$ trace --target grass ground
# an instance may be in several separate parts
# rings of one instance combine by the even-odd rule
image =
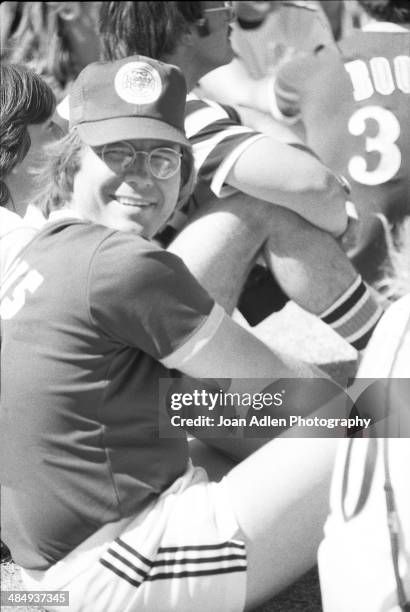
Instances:
[[[341,382],[354,375],[356,367],[356,352],[318,320],[299,309],[292,302],[281,312],[267,319],[253,330],[256,335],[269,345],[280,351],[284,351],[295,357],[321,366],[336,380]],[[318,579],[315,568],[285,591],[254,612],[322,612]],[[1,563],[0,584],[2,590],[22,590],[18,570],[13,563]],[[2,606],[2,612],[38,612],[41,608],[25,607],[12,607]]]

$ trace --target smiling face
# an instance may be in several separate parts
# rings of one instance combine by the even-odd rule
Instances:
[[[147,156],[137,155],[132,165],[123,172],[116,172],[102,159],[102,148],[93,148],[85,146],[82,155],[80,168],[74,178],[73,196],[70,205],[84,218],[120,231],[129,231],[151,239],[165,224],[174,211],[179,196],[181,177],[180,169],[168,179],[156,179],[148,169]],[[164,140],[133,140],[127,141],[138,151],[150,152],[159,147],[171,148],[178,152],[181,148]]]

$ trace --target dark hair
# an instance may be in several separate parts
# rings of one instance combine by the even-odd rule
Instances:
[[[100,29],[103,59],[112,61],[136,54],[144,55],[155,59],[164,60],[168,54],[174,52],[183,33],[187,31],[188,26],[202,17],[202,11],[201,2],[195,1],[178,2],[154,1],[121,2],[108,1],[102,3],[100,14]]]
[[[71,21],[80,19],[83,10],[80,2],[18,2],[19,16],[17,27],[9,28],[9,32],[5,31],[1,52],[1,56],[12,63],[22,63],[27,65],[43,77],[57,95],[61,98],[67,85],[76,78],[83,66],[78,64],[76,57],[76,51],[70,38]]]
[[[34,204],[40,209],[47,218],[52,211],[63,207],[66,202],[70,199],[73,192],[74,178],[81,166],[81,158],[82,152],[86,146],[80,139],[75,127],[64,137],[48,146],[45,151],[45,162],[37,177],[38,188]],[[193,190],[195,175],[193,156],[190,148],[182,147],[181,184],[178,205],[181,205],[187,201]]]
[[[410,5],[408,0],[358,0],[358,3],[364,10],[367,13],[376,20],[385,21],[396,23],[410,23]]]
[[[30,137],[27,129],[28,125],[42,123],[52,116],[55,108],[55,101],[54,94],[45,82],[32,71],[23,66],[2,64],[0,68],[1,73],[0,90],[0,140],[1,144],[0,155],[0,205],[5,205],[10,197],[4,179],[25,156],[30,148]]]

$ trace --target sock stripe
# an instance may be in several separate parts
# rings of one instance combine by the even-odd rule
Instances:
[[[374,310],[374,306],[373,301],[368,291],[366,290],[357,302],[353,305],[351,309],[349,310],[332,324],[331,323],[331,327],[336,330],[340,333],[339,329],[342,329],[345,324],[357,317],[360,317],[363,322],[362,324],[365,325]],[[368,301],[371,306],[370,310],[369,308]],[[342,335],[345,337],[345,334]]]
[[[359,274],[352,284],[336,302],[320,315],[320,319],[354,347],[358,350],[362,350],[367,344],[378,321],[383,313],[383,309],[378,303],[367,286],[362,280]]]
[[[377,322],[376,322],[367,333],[359,338],[355,341],[351,342],[351,345],[358,351],[365,349],[373,333],[374,329],[376,326]]]
[[[367,289],[365,285],[360,281],[360,284],[350,297],[334,310],[324,317],[322,315],[321,318],[325,323],[330,325],[336,322],[343,316],[349,313],[349,312],[366,293]]]
[[[350,287],[331,305],[324,311],[318,316],[322,319],[331,313],[349,297],[350,297],[355,290],[359,287],[362,282],[361,276],[359,274]]]
[[[368,331],[373,329],[383,313],[383,311],[379,306],[375,311],[373,302],[369,301],[365,309],[362,310],[360,319],[353,320],[353,326],[351,321],[347,321],[347,323],[339,328],[333,327],[333,329],[343,337],[349,343],[353,344],[359,340],[362,336],[367,335]]]

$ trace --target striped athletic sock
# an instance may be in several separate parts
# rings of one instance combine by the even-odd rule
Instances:
[[[371,336],[378,321],[383,313],[383,309],[377,302],[362,279],[359,274],[352,285],[327,309],[320,315],[320,319],[328,325],[348,342],[357,350],[361,351],[365,348]]]

